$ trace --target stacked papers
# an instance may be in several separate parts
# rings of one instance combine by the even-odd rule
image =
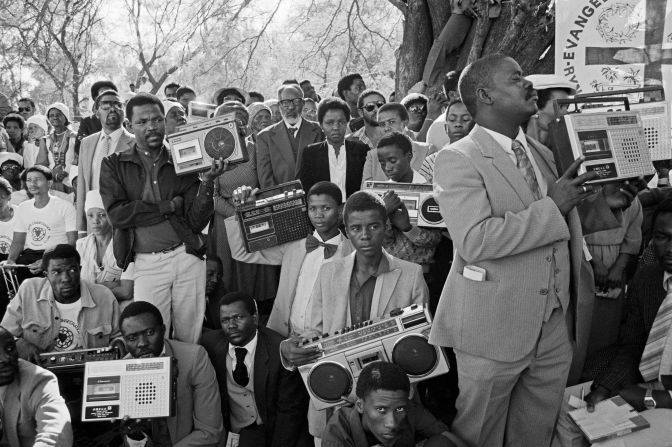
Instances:
[[[650,423],[642,416],[620,396],[615,397],[598,403],[595,407],[594,413],[588,412],[584,402],[577,399],[569,401],[570,405],[583,407],[571,411],[568,413],[571,418],[577,425],[588,440],[592,443],[619,436],[650,427]]]

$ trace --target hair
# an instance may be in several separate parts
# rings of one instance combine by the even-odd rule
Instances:
[[[180,98],[184,95],[190,93],[196,95],[195,91],[191,88],[186,86],[182,86],[177,89],[177,90],[175,94],[176,99]]]
[[[352,74],[348,74],[342,77],[338,82],[337,87],[337,91],[338,95],[341,99],[345,99],[343,92],[349,90],[354,82],[358,79],[363,81],[362,76],[358,73],[354,73]]]
[[[409,117],[407,109],[402,104],[395,102],[390,102],[386,104],[379,108],[378,113],[389,111],[395,111],[399,116],[402,121],[408,121]]]
[[[117,87],[112,81],[108,80],[101,80],[93,83],[90,89],[91,98],[95,100],[98,96],[99,93],[102,89],[118,91]]]
[[[212,262],[216,262],[218,266],[218,272],[223,275],[223,263],[220,257],[218,256],[214,253],[208,253],[206,256],[206,262],[210,261]]]
[[[27,175],[32,172],[38,172],[45,176],[48,182],[49,181],[53,180],[53,175],[52,171],[48,168],[44,166],[40,165],[34,165],[24,170],[21,174],[20,177],[23,182],[26,182]]]
[[[346,222],[349,215],[353,212],[357,212],[373,210],[378,211],[385,221],[387,214],[384,202],[381,197],[376,194],[369,191],[358,191],[351,195],[346,201],[343,212],[343,221]]]
[[[551,98],[553,90],[560,90],[565,92],[569,95],[571,95],[571,90],[567,88],[557,87],[552,87],[550,88],[537,90],[538,97],[537,102],[538,109],[543,109]]]
[[[154,104],[159,106],[162,114],[166,114],[162,102],[159,98],[152,94],[143,92],[140,92],[133,96],[129,99],[126,105],[126,116],[129,121],[132,121],[133,113],[133,108],[137,106],[141,106]]]
[[[170,89],[174,89],[174,88],[178,89],[182,86],[180,84],[173,82],[171,82],[164,87],[164,95],[166,94],[166,90]]]
[[[330,197],[335,201],[337,205],[341,205],[343,202],[343,197],[341,189],[334,183],[329,181],[321,181],[316,183],[312,186],[308,192],[307,197],[319,195],[326,195]]]
[[[116,90],[108,89],[105,90],[100,92],[98,96],[95,99],[95,104],[98,105],[100,101],[100,98],[107,95],[114,95],[120,98],[121,98],[119,94]]]
[[[455,70],[447,73],[446,74],[443,81],[443,92],[447,98],[450,91],[456,91],[458,88],[458,84],[461,72],[461,70]]]
[[[80,264],[81,260],[80,254],[75,247],[69,244],[59,244],[54,247],[52,247],[46,250],[45,251],[42,258],[42,270],[47,271],[50,261],[54,259],[75,259],[78,265]]]
[[[282,81],[282,84],[285,85],[290,85],[294,84],[299,85],[299,83],[297,79],[293,78],[294,79],[286,79]]]
[[[388,146],[395,146],[400,149],[401,149],[404,154],[412,153],[412,143],[409,137],[400,132],[394,131],[382,137],[377,144],[377,148]]]
[[[8,180],[7,181],[4,177],[0,177],[0,191],[4,191],[7,195],[12,195],[10,194],[14,191],[11,185]]]
[[[318,121],[321,125],[327,111],[332,110],[341,110],[344,114],[346,119],[346,123],[350,121],[350,109],[347,103],[343,100],[339,98],[333,97],[327,97],[322,100],[318,105],[317,110],[317,115]]]
[[[30,98],[28,97],[24,97],[22,98],[21,98],[17,101],[18,103],[23,102],[29,102],[31,106],[35,111],[36,109],[36,105],[34,101]]]
[[[465,67],[460,76],[458,86],[459,93],[462,100],[470,114],[475,118],[477,111],[477,89],[484,87],[490,87],[493,75],[499,67],[501,61],[509,57],[499,53],[495,53],[479,59]]]
[[[366,398],[370,393],[378,390],[395,391],[402,391],[406,393],[410,393],[410,382],[406,373],[397,365],[393,363],[382,361],[378,361],[369,364],[361,370],[356,386],[356,396],[361,399]]]
[[[429,101],[428,97],[423,94],[419,93],[411,93],[402,99],[401,104],[408,108],[413,104],[417,103],[421,103],[426,106],[428,105]]]
[[[652,227],[655,226],[656,220],[659,215],[667,213],[672,213],[672,198],[667,198],[662,201],[656,206],[651,222]]]
[[[162,316],[158,308],[152,304],[148,302],[144,301],[134,301],[129,304],[120,314],[119,321],[120,328],[124,320],[133,317],[145,314],[149,314],[153,316],[156,322],[160,325],[164,324]]]
[[[223,88],[218,94],[216,99],[218,104],[221,105],[224,101],[224,97],[230,94],[232,94],[239,98],[244,105],[246,100],[246,99],[242,93],[238,90],[234,88]],[[193,94],[193,89],[192,92]]]
[[[259,92],[255,91],[251,91],[247,93],[250,98],[256,98],[255,99],[254,101],[251,100],[251,102],[260,102],[264,102],[265,99],[263,94]]]
[[[375,94],[379,95],[383,98],[383,102],[385,102],[385,96],[379,91],[375,89],[371,88],[367,89],[365,89],[359,96],[357,102],[357,108],[360,109],[364,106],[364,98],[370,95]]]
[[[304,103],[311,103],[316,105],[317,107],[317,104],[315,100],[311,98],[307,98],[309,97],[305,98],[304,99]]]
[[[25,125],[25,121],[23,117],[16,112],[16,113],[9,114],[2,119],[3,126],[7,127],[7,123],[11,122],[13,121],[17,123],[20,128],[20,129],[24,129]]]
[[[446,117],[447,117],[452,106],[456,104],[463,104],[463,101],[460,99],[454,99],[450,101],[446,109],[445,113]]]
[[[307,83],[311,83],[312,86],[312,82],[310,80],[306,79],[305,79],[301,81],[299,85],[301,85],[301,86]]]
[[[222,296],[219,302],[219,307],[232,304],[236,302],[242,302],[250,315],[255,315],[257,312],[256,307],[256,303],[253,297],[247,293],[241,292],[229,292]]]
[[[279,87],[278,92],[278,100],[284,90],[293,89],[298,93],[300,94],[299,98],[304,98],[304,94],[299,84],[284,84],[284,83]]]

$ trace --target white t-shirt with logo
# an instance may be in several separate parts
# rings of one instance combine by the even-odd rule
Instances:
[[[15,214],[15,222],[14,231],[26,233],[25,249],[40,250],[45,250],[60,244],[68,243],[66,232],[77,231],[76,222],[76,212],[74,206],[63,199],[50,195],[50,200],[44,208],[35,208],[35,199],[33,199],[20,203]]]
[[[9,249],[11,245],[13,238],[13,233],[15,229],[15,223],[17,210],[17,206],[9,204],[13,211],[12,217],[7,221],[0,221],[0,253],[5,255],[9,254]]]
[[[54,347],[55,351],[68,351],[76,349],[81,349],[82,345],[82,341],[81,332],[78,323],[78,317],[82,308],[81,298],[73,303],[65,304],[54,301],[55,304],[60,314],[60,325],[58,339]]]

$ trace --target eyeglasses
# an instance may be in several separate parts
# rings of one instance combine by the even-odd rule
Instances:
[[[2,166],[2,171],[4,172],[12,170],[14,171],[19,170],[22,168],[18,165],[10,164],[8,165],[6,165]]]
[[[19,107],[18,110],[20,112],[28,112],[32,111],[32,108],[30,107]]]
[[[413,105],[408,108],[408,111],[412,113],[417,113],[415,114],[423,113],[427,110],[426,109],[424,105]]]
[[[386,103],[383,101],[376,101],[378,102],[374,102],[368,103],[361,108],[367,112],[372,112],[376,109],[377,109],[381,107]]]
[[[303,104],[304,100],[301,98],[293,98],[295,99],[290,99],[280,100],[279,103],[283,108],[288,108],[292,105],[296,106],[297,107]]]
[[[222,326],[228,326],[231,322],[239,323],[243,322],[245,319],[249,317],[249,315],[238,314],[232,315],[234,316],[220,318],[220,322]]]
[[[99,109],[104,110],[109,110],[113,108],[120,110],[122,109],[123,105],[120,101],[100,101],[99,105]]]

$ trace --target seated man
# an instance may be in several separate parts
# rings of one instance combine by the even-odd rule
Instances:
[[[2,402],[0,409],[2,423],[0,427],[0,445],[16,447],[51,446],[68,447],[72,445],[73,439],[70,415],[63,399],[60,394],[57,380],[51,372],[18,358],[17,346],[12,334],[4,328],[0,327],[0,398]]]
[[[357,400],[354,407],[342,407],[328,422],[322,441],[322,447],[349,447],[376,446],[412,447],[416,445],[416,440],[428,439],[424,445],[451,447],[455,447],[464,445],[456,436],[449,432],[449,428],[420,405],[409,400],[410,384],[408,377],[398,365],[382,361],[369,364],[360,373],[356,387]]]
[[[280,334],[259,325],[256,303],[252,297],[240,292],[232,292],[223,296],[219,304],[221,330],[207,332],[203,335],[201,343],[206,349],[215,368],[218,380],[225,426],[231,432],[239,434],[239,447],[261,447],[265,446],[294,447],[307,439],[306,422],[308,396],[298,371],[291,372],[284,369],[280,361],[279,346],[283,338]]]
[[[392,257],[384,251],[382,245],[388,223],[386,208],[381,198],[371,192],[361,191],[352,195],[345,204],[343,215],[346,232],[356,252],[324,265],[320,271],[311,295],[312,307],[307,331],[300,337],[294,337],[281,343],[282,362],[288,367],[297,366],[315,361],[321,355],[317,348],[304,348],[299,346],[302,339],[317,334],[332,333],[345,327],[361,323],[370,319],[378,319],[390,313],[393,309],[406,307],[415,304],[428,304],[428,288],[423,278],[421,266]],[[317,411],[311,403],[309,411],[310,433],[320,438],[326,422],[326,411]]]
[[[308,192],[307,197],[309,219],[316,230],[306,238],[251,253],[246,252],[242,239],[240,227],[235,217],[226,219],[226,229],[233,258],[242,262],[273,265],[282,265],[277,295],[267,326],[285,337],[301,334],[307,329],[311,310],[310,299],[314,284],[322,265],[331,262],[340,257],[349,255],[353,249],[350,241],[341,234],[339,229],[342,204],[342,192],[333,182],[317,182]],[[255,200],[254,195],[249,195],[251,191],[248,187],[242,187],[234,192],[234,200],[238,203]]]
[[[60,244],[46,251],[42,259],[42,267],[45,277],[27,279],[20,286],[16,296],[12,299],[0,324],[17,338],[17,348],[20,358],[39,364],[39,353],[47,351],[68,351],[72,350],[105,347],[112,343],[123,349],[118,323],[119,313],[117,301],[109,289],[80,279],[80,255],[72,245]]]
[[[223,264],[220,258],[215,253],[208,253],[206,256],[206,283],[205,287],[206,303],[205,320],[203,326],[204,331],[211,330],[219,330],[221,327],[219,320],[219,302],[226,291],[222,278],[223,276]]]
[[[176,409],[175,416],[165,419],[156,419],[144,424],[144,432],[152,441],[154,445],[170,445],[174,447],[201,446],[218,446],[224,436],[224,430],[215,373],[204,348],[198,345],[165,339],[165,326],[160,312],[151,302],[139,301],[128,305],[121,314],[119,323],[129,353],[125,358],[136,358],[166,356],[171,356],[176,359],[178,372]]]
[[[585,383],[567,389],[564,407],[559,420],[553,445],[571,446],[582,445],[582,434],[565,413],[572,408],[567,405],[569,395],[579,396],[584,388],[592,391],[584,398],[590,407],[605,399],[619,394],[637,410],[647,410],[642,414],[651,424],[651,428],[622,438],[619,445],[636,446],[660,446],[669,445],[672,433],[669,423],[672,419],[672,327],[672,290],[670,286],[672,274],[672,199],[665,199],[657,208],[653,220],[652,247],[658,263],[644,266],[634,276],[627,289],[625,319],[621,327],[617,351],[605,369],[595,377],[592,383]]]

